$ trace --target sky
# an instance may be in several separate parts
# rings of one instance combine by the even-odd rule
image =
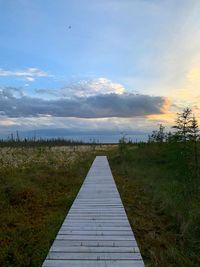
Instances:
[[[199,120],[200,113],[200,0],[194,0],[83,0],[43,0],[0,0],[0,135],[16,131],[63,128],[77,132],[81,131],[148,132],[156,128],[161,123],[167,127],[173,125],[177,113],[189,105]]]

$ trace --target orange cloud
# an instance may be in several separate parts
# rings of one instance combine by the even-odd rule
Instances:
[[[171,111],[170,112],[171,103],[171,99],[167,97],[165,97],[163,105],[161,109],[162,114],[154,114],[148,115],[145,117],[149,120],[157,121],[157,122],[169,124],[173,123],[175,119],[176,113]]]
[[[174,112],[167,112],[169,113],[161,114],[156,114],[148,115],[147,118],[148,120],[157,121],[159,123],[163,123],[170,124],[174,123],[176,117],[176,113]]]
[[[162,105],[161,112],[165,114],[166,113],[168,112],[171,105],[171,101],[170,98],[166,97],[164,99],[163,107]]]

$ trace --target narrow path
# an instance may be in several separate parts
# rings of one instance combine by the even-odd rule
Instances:
[[[47,267],[145,267],[138,247],[129,223],[119,194],[117,189],[106,156],[98,156],[94,161],[80,190],[66,218],[63,223],[42,267]]]

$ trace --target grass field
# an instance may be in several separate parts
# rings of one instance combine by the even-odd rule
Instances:
[[[194,176],[192,162],[186,164],[180,149],[170,144],[147,144],[133,145],[129,144],[119,151],[117,146],[103,146],[51,147],[29,147],[1,148],[0,155],[0,267],[10,267],[41,266],[50,246],[56,235],[60,226],[78,191],[95,156],[103,154],[108,156],[111,167],[120,193],[147,267],[200,267],[200,194],[199,177]]]
[[[183,157],[181,150],[174,144],[144,144],[136,146],[127,145],[125,149],[119,153],[114,155],[109,158],[113,173],[129,218],[139,244],[146,266],[157,267],[200,267],[200,180],[192,172],[192,164],[186,163]]]
[[[60,226],[78,191],[94,158],[93,146],[81,146],[76,148],[68,147],[53,147],[49,148],[45,147],[27,148],[2,148],[0,154],[0,267],[15,267],[40,266],[47,253],[50,245],[54,239]],[[96,153],[102,153],[105,147],[100,147]]]

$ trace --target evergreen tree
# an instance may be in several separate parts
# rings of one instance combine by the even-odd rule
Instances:
[[[191,124],[189,132],[189,140],[196,142],[198,141],[199,137],[199,128],[198,123],[196,119],[194,113],[191,121]]]
[[[179,139],[185,143],[188,139],[191,127],[192,119],[192,110],[188,107],[184,109],[182,113],[177,113],[177,117],[178,115],[176,122],[176,126],[175,124],[172,128],[176,129],[176,134],[181,138]]]
[[[151,142],[155,142],[162,143],[166,140],[166,136],[165,131],[164,133],[165,128],[161,123],[159,126],[159,130],[156,131],[156,130],[153,131],[151,135],[149,135],[149,140],[147,141]]]
[[[195,166],[195,174],[199,173],[198,172],[198,152],[197,143],[199,139],[199,128],[198,123],[195,117],[195,116],[194,114],[191,122],[189,137],[189,140],[192,141],[193,145],[194,156]]]

